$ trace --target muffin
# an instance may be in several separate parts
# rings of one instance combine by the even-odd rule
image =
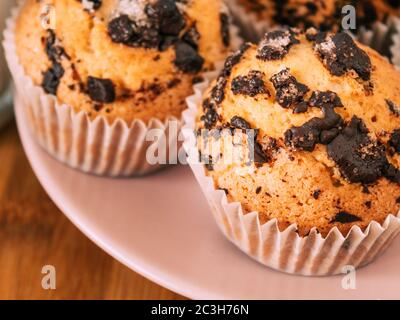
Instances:
[[[398,213],[400,206],[400,95],[399,72],[375,51],[354,41],[347,33],[327,33],[309,29],[305,32],[294,29],[281,29],[266,34],[259,45],[247,44],[228,59],[222,72],[206,91],[198,103],[202,106],[195,116],[198,154],[204,165],[202,182],[213,208],[217,213],[220,225],[229,238],[245,251],[265,264],[288,272],[323,275],[341,272],[339,268],[349,261],[357,267],[370,262],[399,230]],[[333,263],[329,268],[320,268],[327,260],[321,259],[320,250],[324,249],[323,256]],[[283,261],[268,260],[265,256],[274,251]],[[241,209],[225,206],[224,202],[238,204]],[[323,242],[315,254],[306,244],[312,247]],[[379,225],[380,232],[378,238],[373,230]],[[307,263],[301,260],[301,256],[312,260]],[[358,252],[357,260],[351,255]],[[247,214],[251,222],[245,223]]]
[[[45,98],[56,97],[56,103],[70,107],[75,115],[83,113],[87,116],[89,122],[81,128],[90,126],[104,118],[104,124],[93,132],[73,133],[73,136],[88,137],[93,135],[92,150],[87,150],[78,157],[84,158],[96,154],[89,162],[98,164],[103,161],[102,154],[126,165],[116,174],[146,173],[148,163],[131,164],[138,169],[125,171],[130,160],[147,151],[143,143],[146,128],[166,129],[171,119],[178,123],[185,106],[185,98],[192,93],[193,83],[199,80],[203,72],[215,68],[215,63],[225,58],[231,47],[230,17],[223,1],[192,0],[188,1],[162,0],[110,0],[96,1],[92,0],[76,1],[63,0],[51,1],[27,0],[20,9],[12,33],[18,65],[22,67],[25,76],[30,79],[34,87],[41,88]],[[62,137],[63,132],[49,132],[52,137],[41,137],[42,144],[51,139],[68,139],[68,152],[61,155],[59,149],[49,151],[68,164],[73,153],[83,151],[74,149],[72,137]],[[40,112],[32,110],[34,131],[43,136],[48,119],[38,119]],[[124,161],[104,146],[111,139],[113,148],[124,154]],[[16,80],[21,96],[26,91],[20,78]],[[53,17],[49,28],[44,28],[44,22]],[[90,172],[97,172],[97,168],[80,168]],[[91,141],[80,141],[78,145],[88,145]],[[28,98],[24,101],[29,105],[34,99]],[[114,163],[108,163],[101,166],[112,167]],[[106,129],[112,126],[117,127],[116,131]],[[57,146],[65,142],[57,141]],[[69,127],[74,127],[73,123],[69,123]],[[103,137],[107,133],[110,138]]]
[[[341,29],[342,13],[342,8],[349,4],[355,7],[357,14],[357,28],[362,26],[366,27],[370,27],[377,21],[383,22],[390,16],[400,16],[400,2],[396,0],[392,1],[388,0],[323,0],[319,1],[297,0],[280,1],[266,0],[232,0],[230,2],[236,13],[237,19],[243,23],[245,29],[250,23],[250,34],[254,33],[254,27],[259,31],[257,35],[262,36],[262,32],[269,28],[277,26],[286,26],[304,28],[313,27],[325,31],[338,31]],[[247,21],[242,19],[247,13],[255,18],[256,22]]]

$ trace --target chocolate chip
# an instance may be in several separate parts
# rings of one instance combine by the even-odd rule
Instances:
[[[400,204],[400,198],[399,196],[396,200],[396,203],[399,204]]]
[[[88,78],[87,85],[89,95],[92,100],[98,102],[106,103],[110,103],[114,102],[116,97],[114,85],[112,81],[108,79],[105,79],[97,78],[89,76]]]
[[[370,80],[371,72],[372,68],[371,61],[367,53],[358,47],[351,37],[351,36],[346,33],[338,33],[334,35],[329,35],[323,39],[317,39],[314,48],[322,58],[324,64],[333,75],[338,76],[344,75],[347,71],[354,70],[362,80]]]
[[[215,105],[209,100],[211,99],[207,99],[203,101],[203,106],[204,114],[201,118],[201,121],[203,121],[206,129],[210,129],[214,127],[214,126],[218,120],[218,114],[217,114]]]
[[[256,188],[256,194],[258,194],[262,191],[262,187],[260,186]]]
[[[371,201],[367,201],[366,200],[365,205],[368,209],[371,209],[372,207],[372,202]]]
[[[135,30],[137,25],[126,15],[122,15],[110,21],[108,25],[108,32],[112,40],[117,43],[122,43],[127,44],[135,40],[138,36]]]
[[[240,62],[243,56],[246,52],[251,46],[251,44],[250,43],[246,43],[242,45],[241,45],[240,49],[232,54],[227,58],[225,62],[224,67],[221,72],[221,76],[228,77],[230,76],[233,68],[235,66]]]
[[[185,21],[177,6],[176,5],[175,0],[158,0],[155,4],[147,7],[147,13],[151,19],[155,19],[157,24],[159,25],[159,29],[162,34],[175,36],[178,35],[185,25]]]
[[[58,62],[62,57],[65,53],[64,49],[56,44],[56,36],[53,30],[47,30],[48,34],[45,43],[45,50],[48,57],[51,62]]]
[[[395,116],[400,117],[400,107],[395,104],[395,103],[390,100],[387,99],[385,100],[387,105],[389,109]]]
[[[307,86],[303,84],[298,82],[296,78],[290,74],[290,69],[284,69],[270,78],[271,82],[276,90],[276,99],[279,104],[284,108],[288,108],[294,105],[304,102],[304,96],[309,90]],[[304,103],[297,111],[303,111],[305,107]]]
[[[226,195],[229,195],[229,190],[224,188],[221,188],[219,189],[224,191]]]
[[[223,43],[227,48],[230,44],[230,21],[229,16],[225,13],[221,13],[220,16],[221,30],[221,34]]]
[[[249,123],[241,117],[235,116],[231,119],[230,124],[235,128],[241,129],[243,130],[247,130],[251,129],[251,127]]]
[[[335,217],[331,220],[331,224],[332,223],[338,222],[343,224],[347,223],[358,222],[356,221],[361,221],[363,220],[359,217],[355,215],[349,213],[345,211],[342,211],[335,215]]]
[[[218,104],[222,103],[225,97],[225,90],[227,82],[227,79],[224,77],[220,76],[217,81],[216,85],[212,88],[211,92],[211,96],[214,101]]]
[[[295,34],[292,30],[278,30],[267,33],[264,38],[260,44],[258,51],[257,58],[264,61],[269,60],[277,60],[281,59],[288,53],[290,48],[295,44],[301,43],[296,39]]]
[[[181,71],[189,73],[195,73],[200,72],[202,68],[204,63],[204,59],[200,56],[196,50],[188,44],[184,42],[178,42],[175,47],[176,57],[174,61],[175,64]]]
[[[42,86],[44,90],[46,93],[55,95],[57,94],[57,90],[60,83],[60,81],[63,76],[65,71],[64,70],[61,64],[57,62],[54,62],[53,64],[44,74],[42,82]]]
[[[322,190],[318,189],[314,191],[313,194],[313,198],[317,200],[318,200],[321,193],[321,191]]]
[[[394,148],[396,153],[400,153],[400,129],[395,129],[397,130],[394,130],[390,137],[389,144],[392,148]]]
[[[362,187],[362,193],[366,194],[370,194],[370,190],[369,190],[368,186],[364,185]]]
[[[368,132],[363,121],[357,117],[353,117],[349,124],[343,130],[327,147],[328,155],[338,166],[341,173],[346,179],[352,183],[359,182],[365,184],[372,183],[384,176],[388,165],[385,148],[382,144],[372,140],[368,135]]]
[[[309,102],[312,107],[322,108],[324,114],[324,118],[313,118],[301,126],[299,127],[293,127],[285,132],[285,144],[290,147],[295,149],[309,151],[313,151],[317,143],[321,143],[325,144],[330,142],[339,133],[338,129],[342,123],[342,118],[334,110],[335,107],[341,107],[342,105],[340,98],[333,92],[329,91],[326,92],[314,91]]]
[[[391,164],[387,164],[387,165],[384,169],[384,176],[389,180],[398,184],[400,184],[400,170],[396,168]]]
[[[259,71],[251,70],[248,75],[244,76],[238,76],[232,80],[231,88],[232,92],[236,95],[240,94],[252,97],[254,97],[260,94],[270,94],[265,86],[263,78],[264,75],[265,74]]]
[[[296,114],[305,113],[308,109],[308,103],[305,101],[303,101],[295,105],[295,107],[293,109],[293,113]]]

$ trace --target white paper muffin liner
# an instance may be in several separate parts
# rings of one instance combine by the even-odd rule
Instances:
[[[391,62],[398,68],[400,68],[400,18],[396,17],[389,17],[385,23],[377,22],[369,29],[361,27],[355,35],[356,39],[362,43],[372,48],[380,53],[384,56],[391,58]]]
[[[389,215],[382,225],[374,221],[363,231],[357,226],[353,226],[346,236],[343,236],[337,227],[333,228],[325,238],[314,228],[308,236],[302,237],[298,235],[296,223],[291,225],[283,231],[279,230],[276,218],[261,225],[258,212],[244,213],[240,202],[229,202],[224,191],[216,189],[213,179],[207,175],[203,164],[199,163],[194,131],[198,107],[201,103],[203,95],[211,80],[215,78],[215,73],[208,75],[208,79],[194,87],[195,94],[187,99],[188,108],[183,115],[184,124],[183,133],[185,138],[184,147],[188,155],[188,161],[204,194],[208,201],[217,224],[227,238],[248,255],[264,265],[287,273],[311,276],[325,276],[339,274],[345,272],[345,267],[350,266],[355,268],[364,266],[376,259],[385,250],[400,231],[400,216]]]
[[[233,16],[236,23],[239,27],[243,35],[246,40],[254,42],[258,42],[262,38],[264,34],[270,30],[272,26],[266,21],[260,21],[256,13],[246,11],[244,7],[238,3],[238,0],[227,0],[228,4]]]
[[[169,154],[177,154],[180,146],[179,133],[182,126],[182,120],[171,116],[163,122],[155,118],[151,119],[147,124],[138,118],[129,124],[120,118],[110,124],[104,116],[98,116],[91,120],[85,111],[75,112],[71,106],[59,102],[55,96],[46,94],[41,87],[34,85],[30,77],[26,75],[22,66],[18,60],[14,34],[15,22],[19,9],[18,7],[13,10],[12,17],[7,20],[7,27],[5,31],[3,44],[7,61],[15,83],[16,91],[27,115],[31,131],[35,136],[40,145],[55,158],[71,167],[91,174],[114,177],[127,177],[148,174],[166,166],[166,164],[152,164],[147,161],[146,154],[150,146],[155,150],[166,141],[166,159],[169,159]],[[232,28],[232,48],[236,49],[241,43],[237,29]],[[147,141],[146,137],[149,132],[156,132],[152,129],[157,129],[157,138],[162,134],[165,139],[157,139],[157,141]],[[159,150],[165,150],[163,145]]]

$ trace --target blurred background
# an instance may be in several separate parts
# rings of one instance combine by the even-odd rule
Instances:
[[[0,299],[181,299],[183,298],[149,281],[125,267],[105,253],[84,236],[57,208],[48,197],[36,178],[26,158],[19,139],[15,122],[12,116],[12,105],[10,79],[4,59],[2,45],[0,51],[0,245]],[[46,290],[42,289],[42,267],[49,264],[56,268],[56,290]],[[6,18],[16,0],[0,0],[0,22],[1,40]]]

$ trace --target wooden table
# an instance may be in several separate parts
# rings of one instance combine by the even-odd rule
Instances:
[[[122,265],[100,249],[82,234],[58,209],[49,198],[37,180],[26,158],[17,133],[16,127],[14,123],[0,131],[0,299],[182,299],[184,298],[151,282]],[[43,276],[41,272],[44,265],[52,265],[56,267],[56,290],[44,290],[41,285]]]

